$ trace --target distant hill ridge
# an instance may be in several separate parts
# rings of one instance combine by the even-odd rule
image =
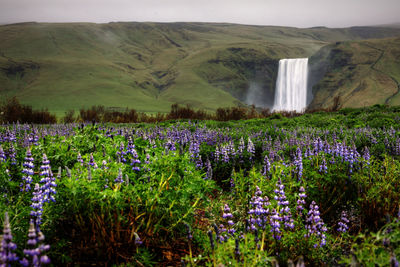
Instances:
[[[167,112],[173,103],[188,104],[195,108],[214,110],[219,107],[243,105],[250,86],[258,86],[264,105],[272,105],[278,60],[282,58],[299,57],[310,57],[326,46],[337,54],[324,57],[328,66],[339,56],[348,55],[354,72],[358,65],[374,64],[369,70],[377,73],[374,90],[380,88],[380,81],[388,79],[395,83],[398,76],[397,50],[400,28],[387,26],[342,28],[334,29],[319,27],[304,29],[274,26],[259,26],[219,23],[162,23],[114,22],[105,24],[85,23],[27,23],[0,25],[0,98],[16,96],[25,104],[29,104],[36,108],[46,108],[61,115],[67,110],[98,105],[113,107],[127,107],[147,112]],[[335,93],[323,94],[323,83],[331,90],[342,90],[340,94],[346,95],[346,100],[342,105],[354,105],[353,97],[344,93],[343,77],[337,77],[330,73],[344,70],[349,66],[337,64],[325,70],[331,78],[322,77],[315,90],[316,101],[311,104],[316,107],[330,106],[331,98]],[[390,89],[383,92],[389,104],[396,104],[397,100]],[[352,84],[361,81],[366,73],[361,71],[351,77]],[[359,52],[363,52],[363,61],[353,61]],[[379,49],[386,51],[377,60],[376,53],[380,54]],[[391,84],[385,81],[384,86]]]

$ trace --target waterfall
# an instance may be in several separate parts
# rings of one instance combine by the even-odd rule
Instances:
[[[276,84],[275,96],[274,101],[273,111],[295,111],[300,112],[304,111],[307,105],[307,88],[308,66],[308,58],[297,58],[295,59],[281,59],[279,62],[278,76]]]

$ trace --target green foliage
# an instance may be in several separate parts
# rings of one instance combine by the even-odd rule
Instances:
[[[363,266],[388,266],[391,261],[394,257],[398,260],[400,256],[400,219],[396,218],[392,223],[388,223],[377,232],[368,234],[363,233],[356,236],[351,249],[351,255],[342,258],[341,263],[348,265],[360,264]],[[396,266],[395,264],[390,266]]]
[[[373,128],[344,128],[346,120],[353,126],[364,122],[368,116],[392,118],[395,122],[398,109],[389,107],[374,107],[370,109],[349,110],[344,114],[322,112],[289,118],[273,118],[223,122],[209,121],[168,121],[157,124],[111,125],[64,125],[32,127],[18,124],[0,127],[2,149],[6,152],[7,159],[0,162],[0,192],[4,197],[0,199],[0,211],[9,211],[14,239],[18,246],[17,253],[21,256],[27,240],[27,230],[31,212],[32,192],[20,192],[24,159],[29,146],[34,159],[35,171],[32,184],[39,183],[41,178],[39,174],[43,153],[47,155],[56,177],[59,166],[62,171],[56,179],[56,203],[44,203],[42,223],[41,227],[51,248],[49,255],[55,265],[84,265],[109,263],[116,264],[123,263],[148,266],[162,264],[178,265],[182,258],[189,265],[214,265],[259,266],[272,265],[274,261],[283,265],[303,259],[306,265],[337,265],[340,258],[344,255],[343,263],[353,261],[350,251],[361,264],[370,261],[385,265],[392,255],[398,255],[398,222],[394,219],[390,225],[378,231],[386,222],[383,218],[397,213],[400,199],[399,188],[400,163],[397,148],[400,138],[397,124]],[[280,227],[281,239],[272,236],[271,215],[273,210],[281,212],[284,208],[278,203],[277,188],[282,185],[295,227]],[[249,228],[250,210],[254,208],[254,197],[259,190],[263,199],[268,198],[270,212],[257,232]],[[314,201],[319,207],[320,217],[326,227],[326,245],[321,247],[321,237],[315,234],[308,235],[310,204]],[[348,233],[337,232],[341,211],[347,211],[350,220]],[[297,209],[301,186],[307,194],[303,211]],[[339,145],[354,156],[351,161],[338,152],[331,152]],[[222,232],[223,239],[215,240],[217,231],[215,225],[219,229],[236,229],[231,233]],[[295,162],[299,150],[302,155],[302,177]],[[218,159],[215,152],[234,147],[234,153],[223,152]],[[8,158],[14,146],[17,165]],[[229,206],[232,216],[224,219],[225,205]],[[386,238],[394,245],[382,247],[379,243]],[[131,161],[140,160],[139,169],[132,169]],[[211,247],[208,231],[212,232],[215,248]],[[207,159],[212,167],[212,176],[208,177]],[[367,147],[371,158],[363,158]],[[247,148],[250,143],[254,143],[254,152]],[[127,152],[128,144],[137,154]],[[235,254],[237,241],[241,255]],[[193,236],[188,239],[187,224]],[[385,109],[380,116],[376,109]],[[320,167],[326,161],[326,171]],[[84,163],[77,161],[80,154]],[[200,144],[197,151],[195,140]],[[266,169],[266,158],[270,165]],[[201,156],[202,164],[197,163]]]

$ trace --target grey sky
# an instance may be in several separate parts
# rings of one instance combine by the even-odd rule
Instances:
[[[11,23],[27,21],[48,22],[93,22],[128,21],[149,21],[168,22],[181,21],[224,22],[263,25],[276,25],[302,27],[322,26],[335,27],[342,27],[362,25],[373,25],[400,22],[400,0],[194,0],[64,0],[0,0],[0,23]]]

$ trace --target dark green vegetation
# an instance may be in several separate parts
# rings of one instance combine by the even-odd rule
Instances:
[[[248,88],[253,85],[262,88],[265,104],[272,104],[278,63],[280,58],[309,57],[328,44],[333,47],[331,58],[334,64],[320,86],[314,108],[328,108],[332,98],[325,99],[327,95],[342,95],[342,106],[362,106],[368,104],[398,103],[396,97],[389,98],[395,93],[394,78],[398,83],[398,40],[391,39],[363,42],[353,40],[394,37],[400,35],[400,29],[387,27],[355,27],[343,29],[332,29],[321,27],[306,29],[279,27],[202,23],[110,23],[106,24],[74,23],[66,24],[23,23],[0,26],[0,97],[17,96],[23,104],[32,105],[34,109],[47,108],[60,117],[68,110],[97,105],[118,109],[133,108],[140,112],[167,112],[172,103],[187,104],[194,108],[214,111],[219,107],[230,107],[244,104]],[[358,102],[360,95],[369,97]],[[338,45],[330,45],[339,41],[347,41]],[[338,63],[335,58],[345,58]]]
[[[98,265],[115,263],[135,266],[180,265],[182,260],[188,266],[217,266],[221,264],[239,266],[267,266],[277,261],[283,266],[290,260],[297,262],[303,260],[307,266],[329,266],[359,262],[365,266],[388,266],[400,259],[400,179],[400,108],[377,105],[370,108],[346,109],[334,113],[318,112],[292,118],[284,118],[279,113],[268,118],[242,121],[169,121],[156,124],[107,125],[97,124],[38,126],[19,125],[3,125],[0,129],[0,212],[8,211],[17,254],[21,259],[26,243],[29,219],[38,220],[31,206],[34,187],[38,184],[36,191],[50,199],[54,196],[55,202],[40,202],[43,206],[40,228],[51,247],[47,253],[55,266]],[[34,167],[29,191],[26,176],[30,151]],[[53,173],[46,172],[46,157]],[[45,181],[53,181],[57,186],[50,185]],[[45,190],[53,187],[55,194]]]

